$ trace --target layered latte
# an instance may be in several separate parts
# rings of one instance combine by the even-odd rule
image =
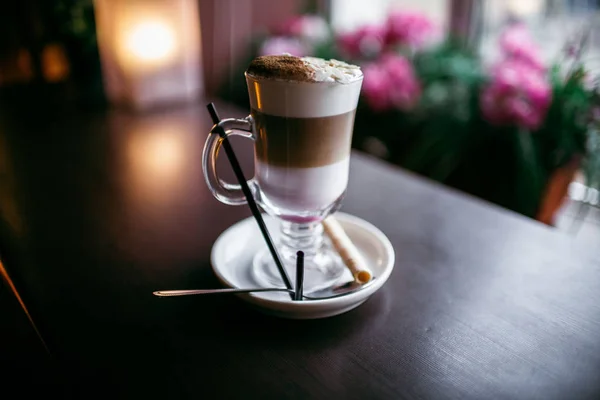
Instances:
[[[348,181],[349,161],[354,118],[362,81],[362,73],[358,67],[334,60],[327,60],[309,57],[302,58],[284,55],[259,57],[251,63],[246,73],[252,111],[256,129],[255,164],[256,179],[266,202],[271,206],[279,209],[282,214],[296,215],[300,213],[317,211],[328,208],[344,194]]]

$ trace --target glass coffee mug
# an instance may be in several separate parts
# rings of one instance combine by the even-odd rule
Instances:
[[[248,182],[255,199],[264,212],[280,220],[280,235],[276,245],[289,276],[294,278],[296,254],[301,249],[305,254],[304,293],[330,286],[340,279],[345,270],[344,264],[334,250],[324,243],[322,220],[339,208],[347,187],[354,118],[362,82],[362,74],[348,83],[289,81],[253,76],[246,73],[252,115],[242,119],[224,119],[220,124],[228,136],[240,135],[255,141],[255,177]],[[214,196],[223,203],[233,205],[246,204],[240,185],[223,182],[216,173],[216,161],[222,141],[218,134],[209,134],[203,153],[203,169],[206,182]],[[282,286],[282,280],[267,248],[255,255],[253,263],[253,275],[258,282],[267,286]]]

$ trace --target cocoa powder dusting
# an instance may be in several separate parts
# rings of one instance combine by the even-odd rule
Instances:
[[[267,56],[261,56],[254,59],[250,64],[247,70],[247,73],[254,76],[275,79],[299,81],[313,81],[314,72],[308,67],[304,63],[300,58],[292,56],[282,55],[271,55]]]

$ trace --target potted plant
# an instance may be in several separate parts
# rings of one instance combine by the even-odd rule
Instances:
[[[390,14],[384,23],[364,26],[354,31],[336,35],[319,17],[304,15],[287,21],[257,39],[252,55],[290,53],[294,55],[313,55],[326,58],[338,58],[361,65],[364,75],[362,98],[356,116],[354,146],[417,173],[549,224],[564,198],[569,184],[578,170],[583,169],[590,180],[598,170],[600,154],[597,135],[600,117],[599,84],[585,68],[580,56],[585,52],[586,36],[581,36],[567,45],[562,59],[550,65],[545,64],[535,43],[524,26],[512,25],[503,32],[498,41],[499,57],[491,63],[484,62],[474,50],[451,38],[441,40],[438,29],[424,16],[417,13],[397,11]],[[243,83],[233,93],[244,93]]]

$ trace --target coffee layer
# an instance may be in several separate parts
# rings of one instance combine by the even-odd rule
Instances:
[[[342,114],[327,117],[307,118],[296,118],[275,116],[266,114],[253,109],[252,114],[255,121],[257,134],[255,149],[257,159],[261,162],[277,166],[293,168],[313,168],[333,164],[349,157],[354,122],[355,110]]]

